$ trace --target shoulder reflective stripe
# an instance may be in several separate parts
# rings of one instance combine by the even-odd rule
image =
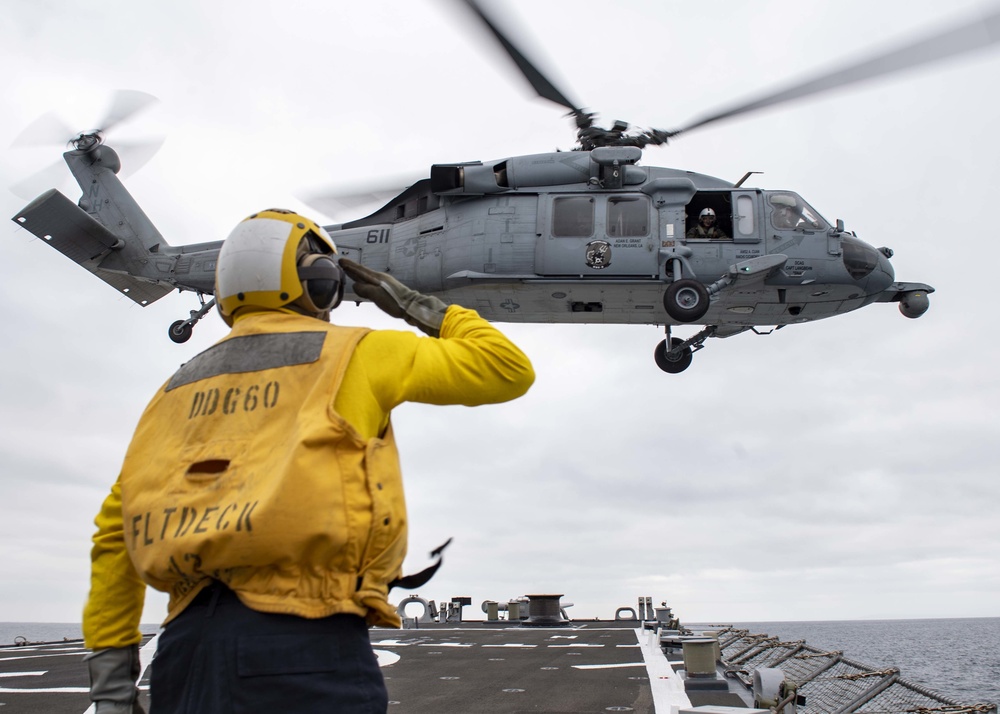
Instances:
[[[293,333],[274,333],[239,336],[215,345],[182,366],[173,376],[164,391],[168,391],[201,380],[224,374],[252,372],[310,363],[319,359],[326,336],[326,332],[297,332]]]

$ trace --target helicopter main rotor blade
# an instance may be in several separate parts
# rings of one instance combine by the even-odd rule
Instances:
[[[951,29],[800,83],[699,119],[688,126],[670,133],[675,135],[722,120],[809,96],[923,65],[937,62],[988,47],[1000,41],[1000,5],[981,16]]]
[[[385,178],[375,182],[354,182],[349,189],[344,186],[330,186],[324,189],[300,191],[294,194],[297,199],[311,208],[331,218],[337,217],[349,212],[355,212],[359,209],[377,204],[381,206],[426,176],[427,175],[414,173]]]
[[[577,115],[583,114],[582,109],[564,95],[513,43],[499,28],[484,11],[477,0],[462,0],[480,19],[496,38],[524,76],[535,90],[538,95],[567,108]]]

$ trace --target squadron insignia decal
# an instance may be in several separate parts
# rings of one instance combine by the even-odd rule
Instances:
[[[607,241],[601,240],[595,240],[590,242],[586,245],[585,260],[586,264],[591,268],[599,270],[608,267],[611,263],[611,246]]]

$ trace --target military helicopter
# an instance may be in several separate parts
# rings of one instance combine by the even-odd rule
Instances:
[[[984,22],[1000,22],[1000,11],[919,42],[707,116],[679,129],[633,131],[620,120],[607,129],[548,80],[475,0],[463,1],[499,42],[538,94],[568,109],[576,125],[578,145],[569,151],[431,166],[429,178],[420,179],[363,219],[327,226],[343,256],[391,274],[416,289],[476,309],[489,320],[515,322],[648,324],[664,326],[666,337],[654,348],[655,363],[668,374],[685,371],[707,339],[828,318],[878,302],[896,302],[904,316],[916,319],[928,309],[931,285],[895,281],[889,248],[874,248],[846,230],[841,220],[830,223],[793,190],[762,190],[744,185],[750,173],[736,183],[689,171],[640,165],[643,149],[720,120],[996,43],[996,38],[980,31]],[[201,307],[170,326],[169,337],[177,343],[190,339],[194,325],[213,308],[214,269],[221,241],[180,246],[169,245],[118,178],[121,158],[103,139],[108,127],[128,114],[119,111],[101,129],[78,134],[63,157],[83,193],[76,203],[54,189],[43,193],[13,217],[14,221],[143,306],[175,290],[195,292]],[[672,326],[699,325],[704,328],[685,340],[671,335]],[[347,298],[358,300],[347,285]]]

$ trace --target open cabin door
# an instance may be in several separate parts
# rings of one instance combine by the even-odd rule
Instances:
[[[761,200],[758,190],[716,190],[698,191],[685,208],[685,245],[692,251],[690,261],[693,268],[699,276],[720,277],[735,263],[760,256],[765,252],[762,236],[761,213]],[[715,221],[702,221],[704,211],[713,211]]]

